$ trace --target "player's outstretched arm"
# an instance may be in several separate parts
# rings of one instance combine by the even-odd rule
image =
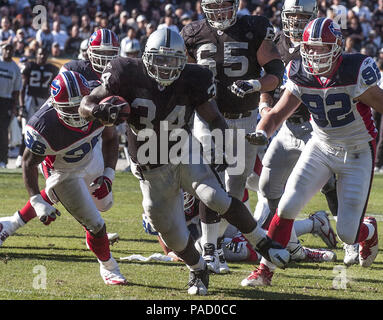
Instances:
[[[382,114],[383,114],[383,90],[377,85],[366,90],[363,94],[356,98],[355,99],[355,100],[359,101],[368,106],[374,109],[378,112]]]
[[[257,126],[255,133],[248,134],[246,137],[249,142],[256,145],[263,145],[267,144],[268,140],[267,140],[280,126],[293,112],[297,109],[301,102],[293,93],[286,89],[280,99],[274,107],[268,112],[264,114]]]

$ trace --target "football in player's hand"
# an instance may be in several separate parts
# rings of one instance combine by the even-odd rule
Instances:
[[[109,96],[100,101],[99,104],[102,105],[102,104],[109,105],[110,107],[114,106],[118,108],[119,112],[118,110],[117,116],[114,122],[114,124],[118,124],[123,122],[127,120],[129,116],[131,109],[130,105],[123,97],[119,96]]]

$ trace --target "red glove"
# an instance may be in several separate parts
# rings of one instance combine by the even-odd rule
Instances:
[[[98,199],[100,200],[104,198],[111,192],[112,192],[112,182],[114,179],[114,170],[111,168],[106,168],[104,171],[103,175],[95,179],[90,186],[90,187],[97,186],[97,187],[92,194],[93,195]]]

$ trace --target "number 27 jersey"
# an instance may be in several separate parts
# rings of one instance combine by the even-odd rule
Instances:
[[[375,126],[370,107],[353,99],[360,96],[368,89],[376,85],[379,81],[381,76],[378,68],[373,59],[361,54],[343,54],[338,61],[338,66],[333,76],[328,79],[321,79],[317,76],[310,75],[305,72],[300,59],[291,61],[287,68],[288,80],[286,84],[286,88],[302,101],[308,108],[312,116],[313,133],[321,140],[333,146],[350,147],[368,142],[376,138],[377,134],[377,130]]]

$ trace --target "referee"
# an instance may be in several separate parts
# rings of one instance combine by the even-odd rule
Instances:
[[[0,59],[0,168],[6,168],[8,160],[8,128],[12,117],[16,115],[17,111],[17,103],[22,83],[21,78],[21,73],[19,68],[12,58],[13,57],[14,49],[12,44],[7,43],[2,46],[2,53]]]

